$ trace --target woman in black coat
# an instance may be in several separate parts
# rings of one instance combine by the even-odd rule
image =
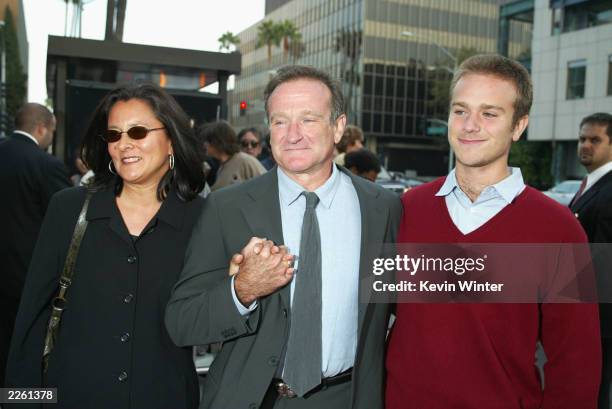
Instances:
[[[197,195],[205,184],[198,144],[185,114],[174,99],[157,86],[145,84],[117,88],[109,93],[98,106],[84,139],[81,155],[96,175],[90,188],[94,190],[86,216],[88,224],[80,249],[54,349],[49,357],[47,373],[42,374],[42,354],[51,301],[57,293],[59,279],[77,218],[86,196],[86,188],[74,188],[61,191],[53,197],[46,215],[28,273],[12,341],[7,372],[7,385],[14,387],[58,387],[58,403],[54,408],[78,409],[99,408],[168,409],[197,408],[199,396],[198,382],[190,348],[178,348],[171,342],[164,325],[164,310],[172,288],[182,268],[184,253],[192,228],[200,212],[202,200]]]

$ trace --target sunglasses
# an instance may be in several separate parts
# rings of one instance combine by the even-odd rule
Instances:
[[[149,129],[143,126],[134,126],[126,131],[122,131],[111,129],[105,130],[101,136],[103,140],[108,143],[116,142],[121,139],[121,134],[126,133],[131,139],[138,140],[145,138],[149,132],[165,129],[165,127],[162,127]]]
[[[243,141],[242,140],[241,145],[243,148],[255,148],[259,146],[261,144],[257,141]]]

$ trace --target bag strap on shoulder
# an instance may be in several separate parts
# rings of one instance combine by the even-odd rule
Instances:
[[[86,217],[88,206],[94,191],[88,190],[81,210],[78,217],[65,260],[61,276],[59,280],[59,289],[57,294],[53,299],[51,303],[52,310],[48,324],[45,339],[43,354],[43,372],[47,371],[49,357],[54,347],[59,325],[63,311],[66,307],[67,302],[66,297],[67,291],[71,284],[75,265],[81,243],[88,223]]]

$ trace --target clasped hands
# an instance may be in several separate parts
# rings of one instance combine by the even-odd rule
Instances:
[[[239,254],[234,254],[230,262],[229,275],[234,277],[234,287],[237,298],[244,306],[248,306],[258,299],[276,291],[290,282],[293,276],[294,270],[293,265],[294,255],[290,254],[285,246],[278,246],[265,238],[252,237],[248,243]]]

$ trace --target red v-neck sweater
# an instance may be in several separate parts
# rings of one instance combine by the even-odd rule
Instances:
[[[386,409],[596,409],[601,360],[597,304],[405,304],[397,305],[397,318],[390,337],[386,362],[387,372]],[[585,243],[587,239],[579,224],[568,209],[554,202],[529,186],[510,204],[477,230],[465,235],[457,229],[449,215],[444,197],[434,196],[444,182],[443,178],[411,190],[403,196],[404,214],[398,237],[400,243],[447,243],[462,242],[485,243]],[[533,362],[537,340],[542,341],[548,360],[545,369],[545,388],[542,392],[538,371]]]

